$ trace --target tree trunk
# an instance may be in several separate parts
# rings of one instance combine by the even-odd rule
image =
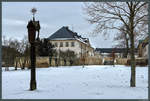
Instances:
[[[135,87],[136,85],[136,66],[135,55],[134,51],[135,53],[134,41],[134,37],[135,36],[131,35],[131,46],[130,50],[131,58],[131,76],[130,85],[131,87]]]
[[[126,59],[128,55],[129,45],[127,35],[127,33],[125,37],[126,43],[126,50],[124,56]]]
[[[25,69],[26,61],[26,57],[22,66],[23,71]]]
[[[134,16],[135,13],[133,9],[133,2],[130,2],[130,13],[129,24],[130,28],[129,26],[130,30],[129,29],[130,33],[130,47],[131,61],[131,76],[130,85],[131,87],[135,87],[136,85],[136,66],[135,55],[134,51],[135,53],[134,39],[134,18],[135,14]]]
[[[49,56],[49,66],[51,66],[52,58],[53,57]]]
[[[18,62],[16,60],[15,70],[17,70],[18,64]]]
[[[31,43],[30,55],[31,65],[31,77],[30,86],[30,90],[35,90],[36,88],[36,58],[35,45],[34,43]]]

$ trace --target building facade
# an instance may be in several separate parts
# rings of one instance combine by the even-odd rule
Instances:
[[[56,47],[54,47],[58,52],[61,51],[68,51],[66,50],[74,51],[74,52],[78,58],[86,56],[87,57],[96,55],[94,53],[94,48],[91,46],[88,38],[84,38],[80,36],[76,33],[72,31],[67,27],[63,27],[61,28],[49,37],[47,38],[49,41],[50,42]]]
[[[148,59],[148,45],[149,37],[147,36],[144,40],[140,40],[139,42],[138,49],[138,57],[143,57]]]

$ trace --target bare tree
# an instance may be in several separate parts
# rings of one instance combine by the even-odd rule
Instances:
[[[135,87],[136,85],[136,81],[135,74],[136,76],[135,66],[136,68],[135,59],[135,47],[134,43],[135,39],[134,38],[137,27],[143,24],[144,24],[145,20],[147,20],[148,14],[147,10],[145,10],[148,4],[147,2],[135,2],[132,1],[128,2],[109,2],[101,3],[103,2],[85,3],[84,11],[85,9],[86,13],[88,16],[87,20],[92,24],[96,24],[96,28],[95,28],[94,32],[98,33],[102,33],[106,34],[110,32],[111,30],[109,29],[115,29],[120,30],[120,26],[123,25],[124,25],[127,31],[127,33],[129,37],[130,42],[130,46],[131,70],[131,76],[130,85],[131,87]]]
[[[118,36],[114,37],[114,40],[118,42],[119,43],[115,46],[121,48],[126,48],[126,50],[124,54],[123,53],[123,57],[127,58],[129,47],[129,38],[127,33],[128,33],[126,29],[125,30],[126,27],[125,26],[121,26],[120,30],[121,31],[116,34]]]
[[[2,44],[3,46],[7,46],[8,45],[8,41],[5,35],[3,35],[2,38]]]
[[[17,56],[20,55],[19,49],[20,47],[20,42],[16,39],[9,38],[8,40],[5,36],[3,36],[2,51],[2,59],[5,64],[6,67],[13,66],[14,66],[14,62]],[[16,66],[15,69],[16,70],[17,70]]]
[[[21,47],[20,46],[20,42],[16,39],[12,41],[9,43],[9,45],[10,47],[15,49],[16,51],[20,52]],[[13,61],[19,56],[22,54],[15,53],[14,56],[14,60]],[[16,63],[15,66],[15,70],[17,70],[17,65]],[[15,62],[17,63],[17,61]]]
[[[21,40],[21,46],[20,44],[21,48],[21,52],[23,56],[24,59],[22,61],[22,66],[21,64],[22,69],[25,69],[26,64],[29,59],[30,53],[29,43],[28,40],[27,36],[23,36],[25,37]]]
[[[115,47],[124,48],[126,48],[126,50],[123,56],[126,58],[127,58],[127,56],[129,52],[130,51],[128,51],[130,47],[129,44],[130,43],[129,40],[128,33],[127,35],[128,32],[125,26],[121,26],[120,30],[116,35],[114,38],[114,41],[117,41],[117,45],[116,43]],[[146,33],[148,29],[147,30],[148,25],[147,27],[148,23],[147,25],[143,25],[145,26],[141,25],[141,27],[137,29],[134,33],[136,33],[134,36],[134,41],[135,47],[137,47],[139,43],[139,39],[140,40],[146,37],[148,34]]]
[[[60,59],[61,57],[64,61],[64,65],[66,65],[66,62],[69,61],[70,65],[73,65],[75,60],[77,59],[77,57],[75,53],[73,53],[75,52],[68,49],[67,51],[60,51]]]

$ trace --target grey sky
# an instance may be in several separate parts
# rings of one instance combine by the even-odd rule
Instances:
[[[91,45],[94,47],[106,48],[111,47],[114,45],[113,38],[114,36],[113,31],[108,38],[106,36],[104,39],[104,36],[100,34],[99,34],[95,36],[89,33],[93,31],[93,26],[89,24],[88,23],[85,19],[85,15],[82,8],[83,7],[83,3],[81,2],[2,2],[2,35],[4,35],[8,38],[13,38],[22,39],[26,34],[27,36],[27,30],[26,26],[29,20],[32,19],[32,15],[30,11],[32,9],[30,8],[36,7],[38,11],[36,15],[36,20],[40,20],[41,28],[40,38],[46,38],[48,37],[56,31],[63,26],[69,26],[69,30],[70,29],[76,32],[84,37],[89,38],[90,40]],[[106,38],[108,39],[106,40],[105,40]]]

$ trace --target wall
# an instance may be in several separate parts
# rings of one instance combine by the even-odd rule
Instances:
[[[116,64],[119,65],[126,65],[128,60],[128,58],[116,58]]]
[[[44,67],[57,66],[70,66],[71,65],[69,60],[67,62],[66,60],[66,65],[63,59],[57,59],[57,63],[55,60],[57,58],[52,58],[51,60],[51,64],[50,66],[50,61],[49,57],[36,57],[36,65],[37,69],[39,66],[41,68],[42,67],[46,68]],[[73,64],[72,65],[84,65],[82,64],[89,65],[101,65],[102,63],[102,59],[98,57],[87,57],[83,59],[85,59],[84,62],[82,58],[81,58],[74,60]],[[17,67],[21,67],[20,62],[21,64],[23,60],[24,62],[24,58],[23,57],[19,59],[20,63],[18,61]],[[28,60],[27,65],[26,63],[25,67],[30,67],[30,61]],[[16,65],[16,62],[13,64]]]
[[[94,56],[94,50],[90,45],[83,43],[78,40],[51,40],[50,42],[54,45],[57,41],[58,46],[54,48],[58,51],[60,50],[63,51],[67,51],[68,49],[75,52],[76,53],[78,58],[82,56],[81,55],[85,54],[85,53],[89,56]],[[63,47],[58,47],[60,46],[60,42],[63,42]],[[71,46],[71,42],[74,42],[75,46],[73,47]],[[64,46],[66,45],[66,41],[67,42],[69,43],[69,47]]]
[[[148,60],[148,44],[144,47],[143,52],[143,57],[147,58]]]
[[[51,40],[53,41],[49,41],[54,45],[57,41],[58,47],[55,47],[55,48],[58,52],[59,50],[64,51],[70,50],[76,52],[74,53],[79,54],[81,50],[79,46],[79,43],[75,40]],[[75,42],[74,43],[75,46],[73,47],[71,46],[71,42]],[[63,42],[63,47],[60,47],[60,42]],[[69,47],[64,46],[66,45],[66,41],[67,42],[69,43]],[[79,57],[79,56],[78,55],[78,57]]]

